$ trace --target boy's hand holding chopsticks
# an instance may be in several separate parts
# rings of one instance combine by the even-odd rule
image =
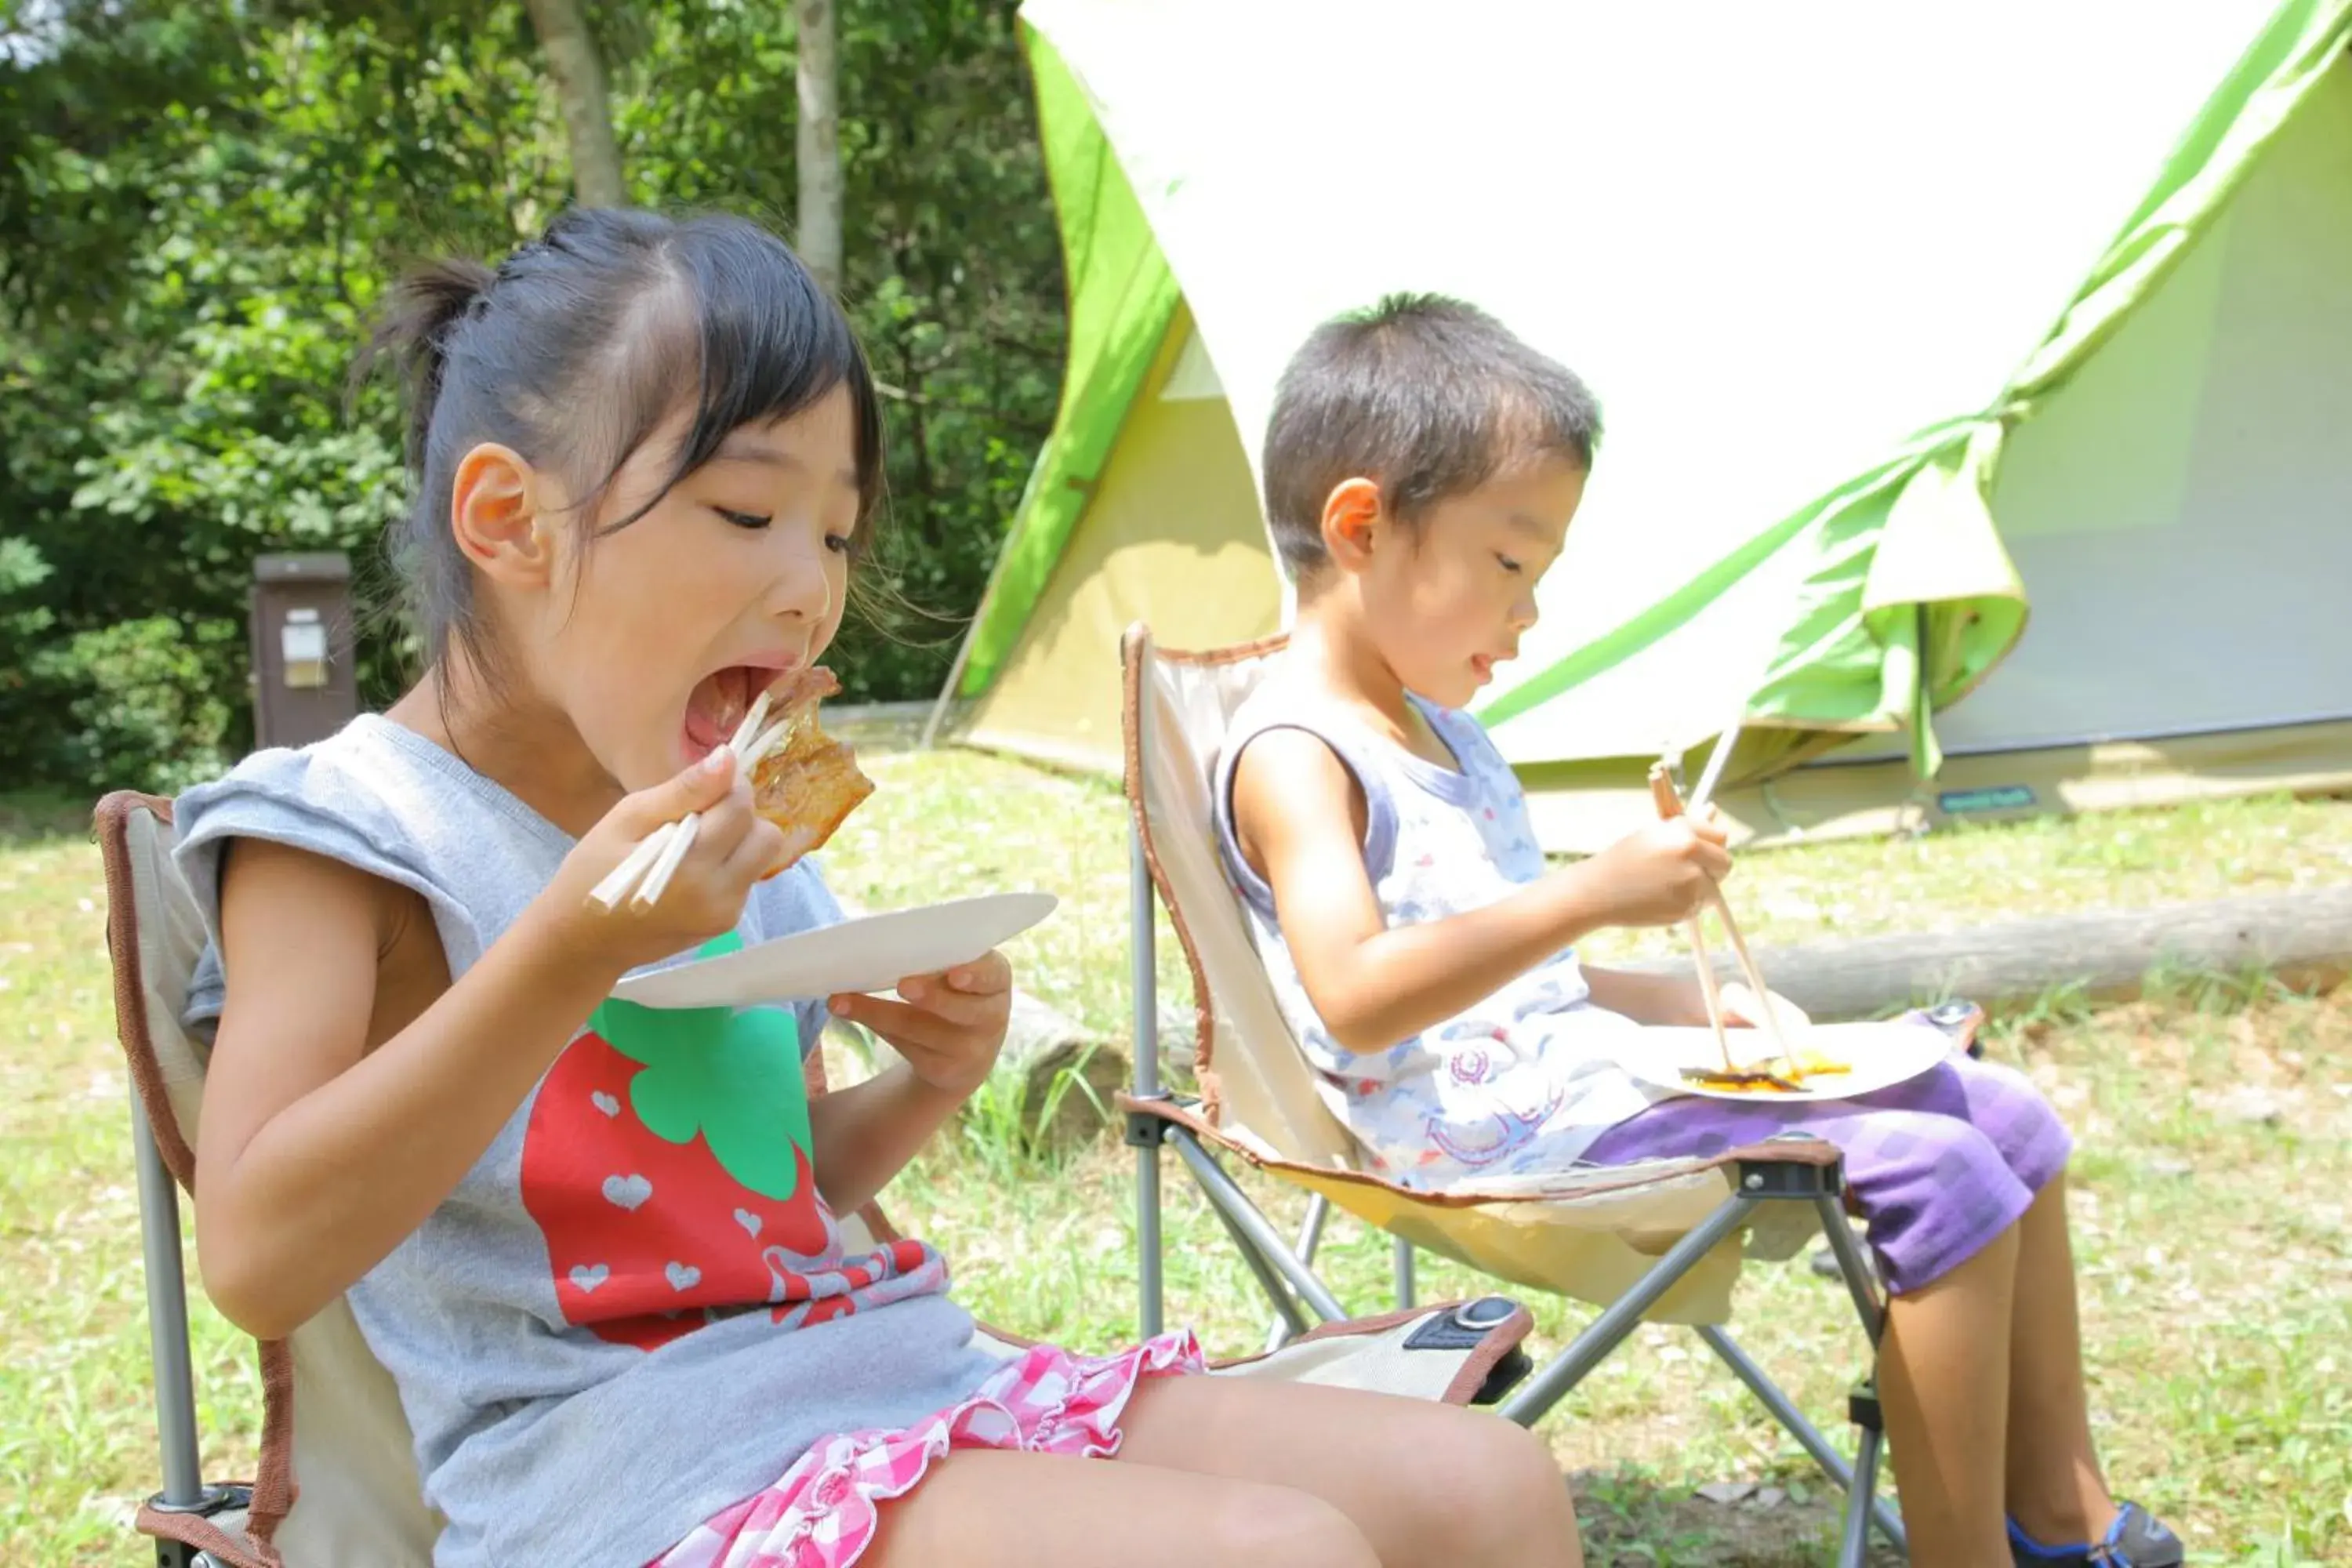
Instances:
[[[1721,892],[1719,875],[1709,875],[1705,891],[1706,901],[1714,905],[1760,1016],[1753,1020],[1771,1039],[1776,1054],[1773,1064],[1793,1071],[1796,1060],[1783,1026],[1786,1021],[1757,967],[1739,927]],[[1719,988],[1704,936],[1699,911],[1695,908],[1684,923],[1691,945],[1700,994],[1727,1071],[1736,1070],[1726,1033],[1727,1022],[1726,1001]],[[1654,803],[1664,824],[1689,823],[1693,820],[1664,766],[1653,767],[1649,778]],[[1710,821],[1708,830],[1721,837],[1725,831]],[[1728,871],[1728,850],[1725,853],[1725,871]]]
[[[1725,830],[1710,818],[1679,816],[1645,826],[1601,852],[1591,861],[1591,875],[1612,893],[1607,923],[1628,927],[1662,926],[1678,923],[1712,902],[1720,881],[1733,867]]]

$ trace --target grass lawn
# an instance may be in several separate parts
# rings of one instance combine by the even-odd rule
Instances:
[[[1990,1049],[2032,1073],[2077,1130],[2076,1218],[2095,1419],[2116,1483],[2182,1528],[2200,1563],[2352,1563],[2352,993],[2310,1001],[2242,985],[2183,986],[2138,1005],[2087,1016],[2056,1004],[2003,1022]],[[75,811],[25,802],[0,814],[0,1555],[14,1563],[122,1563],[137,1554],[123,1521],[156,1477],[124,1081],[112,1037],[99,866]],[[1734,895],[1760,942],[1961,925],[2017,912],[2151,903],[2352,879],[2352,804],[2267,801],[1755,854],[1743,865]],[[1065,908],[1013,950],[1024,986],[1114,1037],[1123,1035],[1126,866],[1121,806],[1109,789],[973,755],[877,757],[882,791],[835,842],[830,868],[844,891],[873,908],[1013,886],[1055,890]],[[1543,1429],[1576,1483],[1596,1563],[1794,1564],[1824,1560],[1829,1509],[1795,1451],[1689,1335],[1645,1329],[1556,1413]],[[1004,1327],[1099,1348],[1133,1331],[1129,1156],[1115,1146],[1033,1160],[977,1121],[914,1164],[888,1195],[898,1221],[948,1250],[970,1305]],[[1798,1265],[1749,1271],[1734,1328],[1809,1409],[1828,1415],[1860,1362],[1838,1289]],[[1253,1349],[1265,1327],[1254,1286],[1203,1207],[1171,1177],[1171,1312],[1225,1354]],[[257,1382],[248,1344],[200,1305],[194,1353],[210,1472],[246,1473],[257,1438]],[[1361,1310],[1381,1305],[1388,1247],[1349,1222],[1335,1221],[1325,1252],[1334,1281]],[[1700,1483],[1768,1482],[1790,1495],[1770,1510],[1695,1500]],[[1479,1293],[1486,1287],[1446,1266],[1423,1264],[1424,1295]],[[1588,1314],[1538,1301],[1539,1353]],[[1166,943],[1162,986],[1181,996],[1181,962]],[[1260,1187],[1259,1197],[1286,1220],[1297,1202]]]

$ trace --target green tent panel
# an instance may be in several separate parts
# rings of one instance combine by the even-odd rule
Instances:
[[[1072,335],[1063,403],[950,685],[972,742],[1083,765],[1117,765],[1117,631],[1143,617],[1172,646],[1226,641],[1278,626],[1285,604],[1256,503],[1256,448],[1281,364],[1317,321],[1399,288],[1472,299],[1586,375],[1603,397],[1610,432],[1567,552],[1544,584],[1544,619],[1481,713],[1530,786],[1548,845],[1590,847],[1640,815],[1639,769],[1744,724],[1725,802],[1755,832],[1887,826],[1921,795],[1944,806],[2082,806],[2352,779],[2352,627],[2331,586],[2352,581],[2352,0],[2204,0],[2152,30],[2132,0],[1979,0],[1969,5],[1725,8],[1701,31],[1669,9],[1584,0],[1463,0],[1436,26],[1410,0],[1028,0],[1022,14],[1069,279]],[[1365,83],[1364,113],[1344,113],[1314,83]]]

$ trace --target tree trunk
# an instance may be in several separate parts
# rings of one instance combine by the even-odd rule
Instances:
[[[620,154],[612,126],[602,64],[578,0],[525,0],[549,74],[555,86],[566,124],[576,201],[583,206],[611,207],[626,205],[627,199]]]
[[[797,249],[813,274],[828,292],[838,293],[843,268],[843,181],[839,148],[835,0],[793,0],[797,31],[797,151],[798,221]]]

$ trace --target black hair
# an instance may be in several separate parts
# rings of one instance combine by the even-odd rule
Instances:
[[[635,522],[741,426],[789,417],[845,385],[854,405],[860,504],[852,553],[866,546],[883,492],[883,429],[872,374],[844,313],[783,241],[750,221],[722,214],[672,217],[640,209],[571,209],[494,268],[467,259],[428,263],[394,284],[354,379],[388,355],[402,370],[407,402],[406,458],[416,490],[406,516],[390,528],[390,552],[430,661],[444,658],[453,637],[485,675],[495,669],[494,651],[476,604],[471,566],[454,541],[450,506],[456,466],[478,443],[497,442],[565,476],[585,518],[592,516],[625,461],[666,422],[690,406],[691,421],[660,490],[607,533]]]
[[[1328,563],[1321,531],[1324,509],[1332,490],[1353,477],[1374,480],[1390,514],[1410,528],[1440,501],[1475,490],[1511,466],[1544,455],[1558,455],[1589,470],[1601,434],[1601,409],[1575,374],[1525,343],[1492,317],[1466,303],[1431,294],[1391,294],[1369,310],[1344,314],[1318,327],[1289,362],[1279,382],[1264,447],[1263,467],[1270,532],[1294,583],[1306,584]]]

